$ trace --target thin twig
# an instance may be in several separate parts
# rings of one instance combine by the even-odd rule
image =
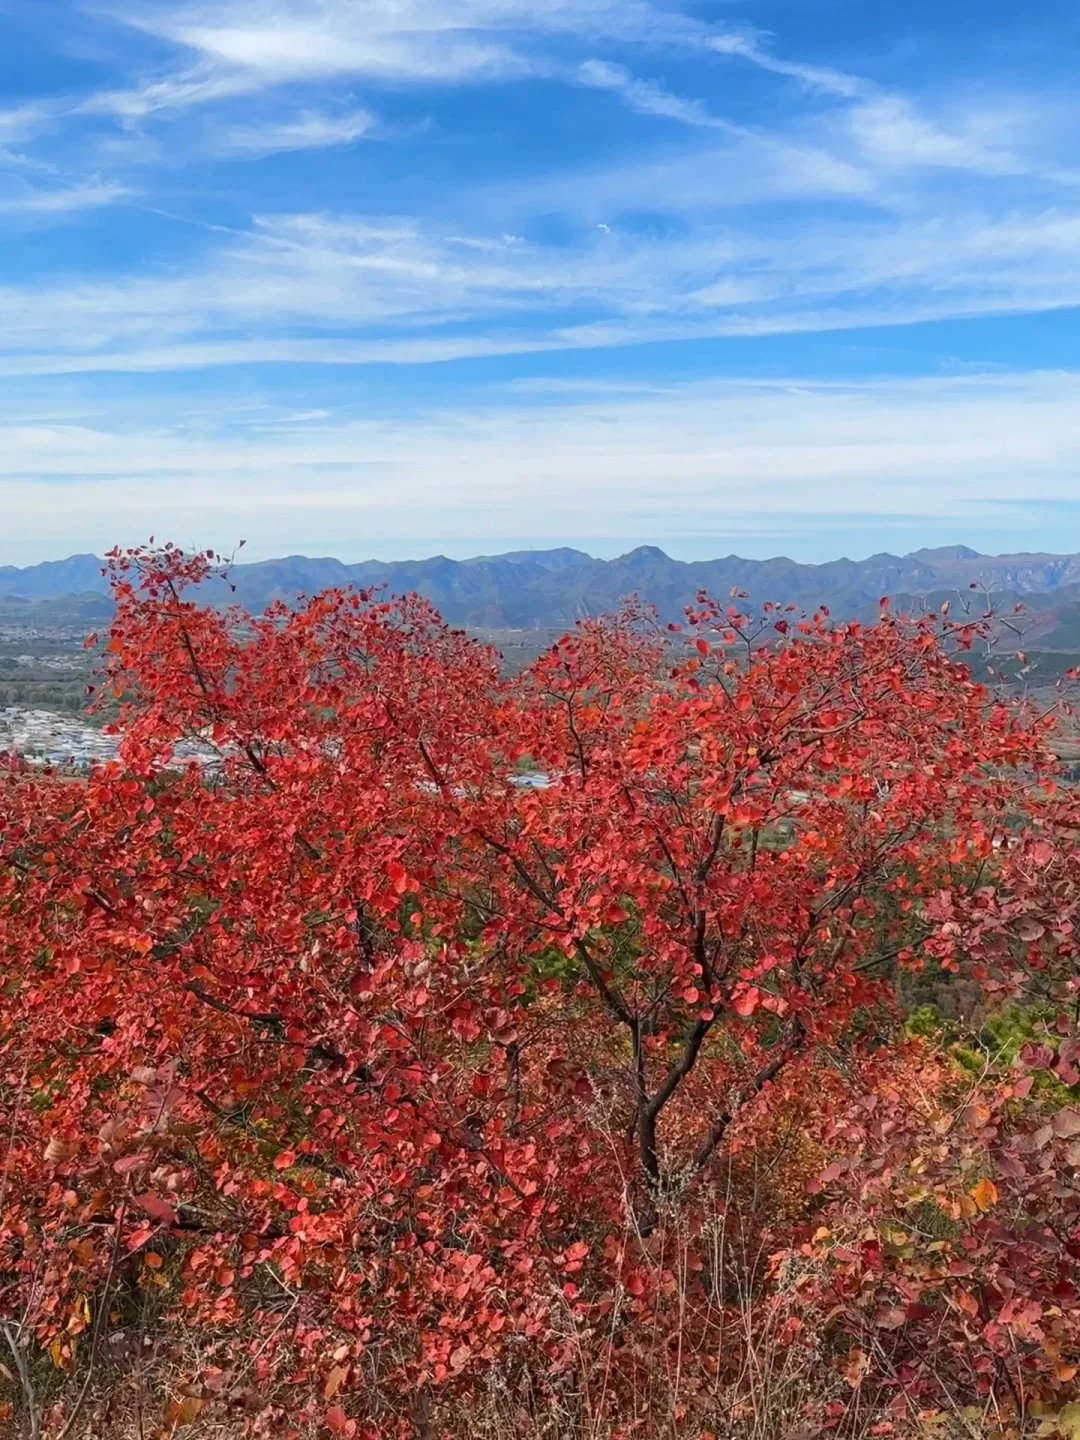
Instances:
[[[28,1422],[28,1440],[39,1440],[40,1434],[39,1412],[36,1397],[29,1374],[25,1357],[17,1337],[18,1326],[11,1322],[4,1322],[0,1327],[16,1367],[20,1384],[23,1391]]]

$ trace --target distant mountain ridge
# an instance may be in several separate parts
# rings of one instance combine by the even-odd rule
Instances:
[[[664,619],[677,618],[700,589],[722,597],[735,587],[749,592],[754,601],[774,600],[810,607],[825,603],[837,614],[860,615],[882,595],[939,600],[976,585],[992,587],[1004,600],[1027,599],[1033,623],[1060,649],[1080,642],[1080,555],[1022,554],[987,556],[961,544],[921,550],[902,556],[880,553],[863,560],[839,559],[819,564],[803,564],[784,557],[750,561],[734,555],[707,561],[681,562],[646,544],[612,560],[600,560],[572,548],[514,552],[457,561],[441,556],[409,561],[344,563],[337,559],[293,556],[234,566],[235,599],[251,609],[337,585],[382,586],[392,595],[415,590],[427,596],[451,623],[488,628],[558,627],[586,615],[610,611],[632,593],[655,605]],[[24,568],[0,566],[0,598],[44,601],[104,592],[103,560],[85,553]],[[214,602],[227,596],[208,587],[207,599]]]

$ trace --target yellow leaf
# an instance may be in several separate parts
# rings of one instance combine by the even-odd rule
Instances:
[[[339,1365],[335,1365],[328,1374],[323,1390],[324,1398],[328,1400],[336,1395],[347,1375],[347,1370]]]
[[[975,1203],[980,1212],[986,1212],[996,1204],[999,1198],[997,1189],[993,1182],[987,1178],[983,1178],[974,1187],[970,1193],[971,1198]]]

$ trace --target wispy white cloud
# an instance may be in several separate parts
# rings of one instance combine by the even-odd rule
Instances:
[[[745,133],[745,129],[726,120],[712,115],[701,101],[675,95],[656,83],[638,78],[623,66],[606,61],[590,59],[578,66],[574,76],[582,85],[616,94],[632,109],[644,114],[673,120],[696,127],[728,130],[734,133]]]
[[[760,35],[750,32],[735,32],[723,34],[709,34],[704,39],[705,46],[717,54],[741,59],[773,74],[795,80],[813,90],[844,99],[851,100],[872,92],[873,87],[859,77],[829,68],[787,60],[774,55]]]
[[[694,533],[735,534],[802,517],[921,515],[959,528],[1007,511],[1021,482],[1028,502],[1071,500],[1080,456],[1080,374],[1035,373],[906,381],[823,384],[812,379],[676,384],[657,394],[586,392],[576,396],[509,397],[501,407],[411,410],[408,422],[317,415],[268,429],[261,417],[208,434],[204,415],[191,425],[180,411],[168,428],[86,422],[0,423],[0,483],[4,484],[6,548],[51,553],[75,542],[98,545],[161,533],[230,546],[242,535],[267,549],[288,541],[301,550],[329,532],[371,550],[370,535],[416,535],[416,516],[423,515],[427,535],[472,534],[477,540],[519,533],[522,512],[537,534],[679,537]],[[46,523],[42,506],[44,486],[62,501]]]
[[[60,216],[83,210],[99,208],[113,204],[132,194],[125,185],[92,181],[65,187],[48,188],[38,187],[25,187],[11,194],[0,193],[0,216]]]
[[[177,116],[194,107],[250,95],[260,88],[258,77],[238,70],[228,71],[202,66],[147,80],[139,81],[128,87],[101,90],[70,106],[72,112],[80,116],[104,115],[126,124],[137,124],[150,118]]]
[[[676,6],[651,0],[367,0],[361,5],[354,0],[199,0],[178,6],[170,0],[117,5],[117,18],[196,55],[200,67],[247,87],[350,76],[397,82],[475,82],[526,74],[557,75],[609,89],[647,113],[667,115],[685,103],[692,108],[673,117],[681,119],[696,109],[647,81],[637,81],[612,60],[585,61],[581,74],[541,47],[546,42],[570,39],[586,44],[605,42],[671,52],[708,50],[738,58],[832,95],[851,98],[866,88],[862,81],[837,71],[776,58],[758,32],[708,24]],[[611,68],[596,70],[594,81],[586,78],[590,65]],[[191,100],[201,98],[197,85]]]
[[[7,146],[24,142],[34,137],[52,123],[52,106],[41,102],[29,102],[20,105],[0,110],[0,146]]]
[[[853,143],[856,153],[864,162],[890,169],[953,169],[991,176],[1014,175],[1046,168],[1037,158],[1018,155],[1013,142],[1023,119],[1004,97],[997,96],[966,107],[957,105],[953,96],[945,118],[928,113],[911,97],[891,91],[864,77],[834,69],[779,57],[759,33],[708,34],[703,43],[714,54],[747,62],[762,70],[790,80],[836,103],[839,109],[826,112],[825,124],[835,142],[837,129]]]
[[[1044,311],[1080,305],[1080,211],[1058,210],[998,217],[957,205],[931,217],[818,218],[797,229],[708,220],[668,232],[584,228],[572,239],[550,244],[499,232],[460,233],[410,219],[305,214],[264,217],[247,232],[210,233],[202,259],[180,271],[111,281],[0,290],[5,322],[0,340],[0,371],[7,373],[186,369],[234,363],[423,364],[471,357],[612,348],[662,341],[804,333],[917,324],[928,320]]]
[[[850,132],[859,151],[870,158],[890,166],[956,169],[991,175],[1010,175],[1022,170],[1024,165],[1003,142],[1001,135],[986,132],[985,116],[966,120],[959,131],[943,128],[920,113],[910,101],[900,96],[883,94],[867,95],[851,108],[849,119]]]
[[[45,416],[50,394],[79,390],[156,395],[144,424],[114,424],[115,398],[97,421],[7,427],[3,502],[64,482],[80,526],[94,524],[90,492],[59,477],[92,474],[108,539],[128,513],[132,535],[174,528],[151,518],[159,506],[193,535],[200,505],[232,526],[266,476],[269,520],[310,504],[345,525],[363,503],[385,534],[420,504],[436,523],[484,532],[508,534],[507,506],[536,511],[555,534],[561,505],[583,531],[617,508],[628,533],[690,525],[693,509],[740,523],[761,504],[791,507],[798,486],[835,474],[864,499],[873,478],[896,483],[905,505],[975,504],[978,473],[1016,481],[1021,443],[1035,454],[1041,494],[1052,498],[1076,456],[1068,420],[1079,382],[1044,376],[964,389],[814,388],[809,399],[744,386],[606,393],[605,355],[658,342],[801,335],[1080,307],[1080,219],[1067,141],[1070,102],[911,71],[906,91],[892,63],[886,80],[804,60],[798,43],[725,23],[721,11],[682,0],[111,0],[116,26],[94,62],[109,73],[91,92],[53,93],[0,112],[0,146],[25,147],[39,168],[7,166],[0,229],[71,223],[72,246],[0,285],[0,372]],[[345,383],[324,371],[315,385],[294,367],[445,365],[481,358],[560,354],[576,357],[519,371],[593,369],[593,391],[573,398],[554,391],[495,410],[423,417],[408,433],[331,414],[322,391]],[[174,421],[178,402],[206,368],[224,392],[251,366],[282,402],[280,423]],[[145,232],[102,265],[77,233],[80,212],[138,196]],[[340,146],[314,190],[302,166],[272,157]],[[1047,429],[1010,440],[995,408],[1017,426],[1047,415]],[[560,114],[544,135],[545,106],[568,107],[575,134]],[[673,519],[663,513],[675,481],[686,488]],[[348,467],[349,481],[328,483],[322,467]],[[685,347],[680,366],[717,353]],[[136,386],[94,376],[153,375]],[[473,97],[464,88],[499,83],[499,92]],[[417,146],[356,145],[390,136]]]
[[[850,157],[805,133],[788,135],[724,125],[713,135],[688,133],[684,144],[650,149],[601,164],[587,164],[550,174],[526,175],[465,193],[464,202],[473,215],[513,217],[513,224],[527,225],[531,216],[556,213],[581,222],[612,224],[613,217],[646,213],[666,216],[681,226],[710,223],[717,235],[739,221],[739,212],[759,210],[759,223],[773,206],[789,207],[789,225],[802,222],[807,207],[843,204],[889,208],[889,198],[873,168],[852,150]]]
[[[0,111],[0,146],[7,131],[17,137],[96,116],[130,127],[174,122],[195,107],[215,107],[214,127],[235,140],[232,154],[253,153],[261,127],[242,108],[282,88],[338,82],[353,78],[394,85],[471,84],[537,77],[600,90],[645,115],[741,137],[774,167],[786,157],[795,194],[830,174],[835,187],[868,190],[867,176],[890,179],[899,171],[954,169],[989,176],[1056,172],[1020,154],[1007,141],[1011,112],[991,97],[979,112],[940,119],[908,97],[846,71],[782,56],[762,31],[707,22],[665,0],[364,0],[189,0],[115,0],[114,17],[176,48],[177,64],[155,74],[86,95]],[[825,112],[754,129],[699,98],[686,97],[596,49],[603,43],[649,57],[711,55],[788,80],[826,105]],[[322,106],[309,105],[310,121],[276,120],[282,143],[264,150],[298,148],[309,134],[316,144],[352,143],[347,120],[316,122]]]
[[[345,0],[219,0],[211,4],[141,6],[123,12],[122,19],[197,53],[209,62],[261,77],[265,84],[350,74],[397,80],[458,80],[522,70],[528,63],[497,35],[512,20],[520,26],[529,11],[523,0],[492,4],[463,0],[378,0],[360,7]],[[573,13],[569,7],[539,0],[525,29],[541,28],[549,12]],[[582,12],[588,12],[591,0],[582,0]]]
[[[340,114],[324,113],[313,110],[304,110],[293,116],[259,123],[226,126],[211,133],[210,144],[212,149],[221,154],[262,156],[276,153],[350,145],[373,132],[378,124],[376,117],[367,110],[355,110]]]

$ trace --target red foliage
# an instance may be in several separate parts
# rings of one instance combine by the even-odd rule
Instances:
[[[232,1338],[232,1379],[305,1383],[328,1434],[408,1433],[419,1397],[469,1388],[497,1366],[506,1383],[555,1377],[598,1335],[633,1369],[637,1334],[682,1324],[711,1384],[723,1304],[699,1325],[669,1297],[723,1292],[700,1238],[720,1213],[774,1252],[773,1299],[828,1314],[841,1370],[859,1345],[889,1352],[880,1383],[928,1395],[934,1378],[913,1359],[930,1325],[977,1390],[1000,1356],[1040,1350],[1051,1382],[1073,1336],[1076,1232],[1051,1222],[1065,1182],[1050,1159],[1072,1136],[1030,1137],[1001,1089],[943,1125],[958,1082],[945,1061],[872,1048],[894,965],[973,965],[988,985],[1016,986],[1016,936],[1027,975],[1076,957],[1072,807],[1025,794],[1043,768],[1045,728],[993,703],[946,651],[943,620],[883,617],[872,628],[776,613],[766,647],[740,612],[701,601],[683,639],[663,643],[640,615],[581,625],[518,679],[500,680],[495,655],[440,622],[426,603],[333,592],[256,617],[199,608],[184,592],[211,572],[212,558],[165,549],[112,556],[116,601],[105,693],[121,704],[122,756],[75,787],[14,767],[0,784],[0,939],[5,978],[0,1050],[0,1117],[11,1140],[3,1177],[0,1297],[64,1366],[89,1364],[132,1292],[154,1292],[170,1321]],[[791,1168],[796,1202],[749,1216],[747,1158],[769,1151],[782,1175],[793,1122],[804,1154]],[[885,1231],[929,1197],[954,1222],[937,1250]],[[837,1184],[862,1229],[821,1214]],[[525,757],[549,777],[544,787],[514,783]],[[215,753],[211,766],[175,756],[185,739]],[[805,1271],[795,1290],[776,1279],[795,1256]],[[825,1192],[808,1202],[803,1181],[821,1169]],[[1016,850],[1002,843],[1025,815],[1030,828]],[[1069,1036],[1052,1063],[1072,1064]]]

